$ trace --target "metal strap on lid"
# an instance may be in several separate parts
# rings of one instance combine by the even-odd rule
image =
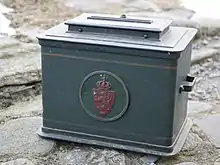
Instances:
[[[143,23],[150,24],[154,22],[151,20],[147,20],[133,19],[126,18],[125,14],[124,16],[123,14],[120,18],[107,17],[95,16],[91,16],[86,18],[89,19],[97,20],[110,21],[117,21],[124,22],[139,23]]]

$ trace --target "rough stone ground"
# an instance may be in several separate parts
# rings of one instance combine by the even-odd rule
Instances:
[[[181,152],[175,156],[161,159],[155,164],[162,165],[220,165],[220,132],[218,126],[220,123],[220,106],[219,102],[220,96],[220,47],[219,26],[210,22],[209,23],[215,26],[207,26],[207,22],[192,20],[193,12],[179,7],[178,3],[174,0],[167,4],[166,1],[156,0],[150,1],[132,0],[108,0],[104,1],[94,0],[92,7],[86,0],[76,1],[72,0],[67,3],[68,7],[61,3],[50,0],[46,1],[40,0],[8,0],[4,1],[6,5],[15,9],[15,12],[6,16],[12,20],[12,25],[17,31],[16,36],[0,38],[0,144],[1,148],[0,153],[0,165],[22,165],[26,164],[31,165],[68,165],[143,165],[149,163],[149,159],[153,161],[156,158],[148,155],[129,152],[107,149],[91,146],[59,141],[47,140],[38,137],[36,132],[41,123],[42,106],[41,101],[41,75],[40,50],[35,38],[36,33],[74,16],[83,11],[98,11],[118,14],[122,12],[132,15],[167,17],[174,19],[174,25],[180,25],[196,27],[199,31],[197,38],[193,45],[191,74],[198,76],[198,81],[193,92],[190,95],[190,100],[188,106],[189,117],[195,122]]]

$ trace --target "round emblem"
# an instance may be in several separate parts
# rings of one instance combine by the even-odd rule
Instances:
[[[128,107],[129,102],[129,98],[128,91],[124,83],[119,77],[112,73],[107,71],[96,71],[87,75],[84,79],[80,87],[79,92],[79,96],[81,104],[86,113],[90,116],[98,120],[105,121],[112,121],[120,118],[126,111]]]

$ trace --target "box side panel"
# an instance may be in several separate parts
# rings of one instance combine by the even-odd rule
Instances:
[[[158,59],[130,56],[115,56],[110,53],[93,52],[85,50],[79,50],[73,45],[73,49],[64,49],[52,47],[42,47],[43,94],[43,106],[44,110],[43,115],[43,125],[46,127],[102,136],[125,140],[134,141],[145,143],[169,146],[172,144],[174,98],[176,71],[176,65],[175,61],[162,59]],[[122,80],[129,94],[129,105],[122,117],[116,120],[109,122],[100,121],[93,118],[86,113],[80,102],[79,93],[80,87],[86,76],[92,72],[103,70],[116,74]],[[117,111],[124,105],[124,97],[122,96],[115,103],[112,112]],[[85,104],[89,110],[94,108],[92,94]],[[121,87],[116,88],[112,82],[112,87],[116,92],[120,93]],[[93,86],[88,85],[87,88],[92,91],[96,85],[94,82]]]
[[[191,56],[192,46],[192,42],[189,43],[189,44],[183,52],[181,52],[181,55],[179,59],[178,60],[177,73],[176,84],[175,99],[175,103],[174,120],[173,127],[174,139],[175,139],[185,120],[187,115],[187,111],[188,93],[186,92],[181,92],[180,94],[179,90],[180,86],[186,81],[187,74],[189,74],[191,65]]]

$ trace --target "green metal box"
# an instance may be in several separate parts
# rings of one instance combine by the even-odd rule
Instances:
[[[187,119],[187,110],[188,92],[192,91],[195,82],[195,78],[189,75],[191,59],[192,41],[196,33],[196,29],[181,27],[171,27],[172,20],[153,18],[141,18],[111,15],[93,14],[86,13],[52,28],[45,33],[38,36],[41,47],[42,58],[43,124],[38,133],[41,136],[48,138],[59,139],[120,149],[166,156],[179,153],[192,124]]]

